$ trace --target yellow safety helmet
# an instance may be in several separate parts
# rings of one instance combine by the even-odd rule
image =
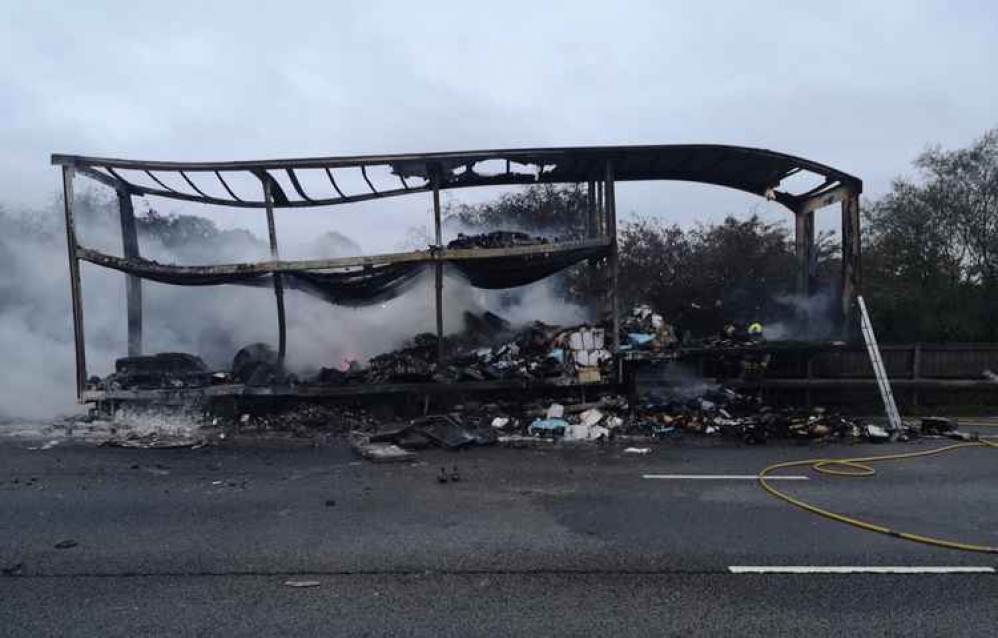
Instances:
[[[748,327],[747,331],[749,335],[762,335],[763,331],[763,325],[758,322],[752,322]]]

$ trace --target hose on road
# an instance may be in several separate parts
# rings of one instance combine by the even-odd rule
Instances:
[[[865,530],[920,543],[944,548],[983,553],[998,554],[998,547],[961,542],[894,530],[887,527],[834,512],[811,504],[772,487],[767,480],[769,473],[792,467],[809,466],[815,471],[826,475],[869,478],[875,475],[876,471],[869,464],[884,461],[910,459],[945,453],[961,449],[982,447],[998,448],[998,444],[984,441],[955,444],[919,452],[892,454],[866,457],[839,459],[811,459],[778,463],[766,467],[759,474],[759,483],[764,490],[779,499],[812,513]]]

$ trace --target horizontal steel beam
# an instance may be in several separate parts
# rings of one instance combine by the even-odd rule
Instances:
[[[541,161],[550,164],[563,157],[609,159],[624,158],[629,155],[648,155],[666,152],[699,151],[752,155],[762,158],[787,161],[806,170],[821,174],[836,174],[858,182],[858,179],[826,165],[799,157],[760,148],[713,144],[675,144],[671,145],[640,145],[524,148],[516,149],[487,149],[447,152],[318,157],[247,161],[193,162],[148,161],[59,154],[53,154],[50,161],[55,165],[99,165],[125,169],[179,171],[215,171],[299,168],[352,167],[420,162],[437,162],[450,165],[456,165],[492,159],[510,160],[518,163],[535,164]]]
[[[266,208],[265,201],[235,198],[231,190],[227,188],[232,198],[196,194],[142,185],[119,178],[119,181],[96,170],[81,168],[80,173],[115,189],[124,189],[133,194],[166,198],[234,208]],[[441,190],[495,186],[513,186],[518,185],[576,183],[584,175],[564,174],[556,170],[537,176],[516,173],[453,178],[441,182]],[[293,200],[285,199],[274,202],[274,208],[307,208],[348,204],[433,191],[432,186],[428,183],[422,185],[349,195],[343,194],[337,186],[338,196],[334,197]],[[723,181],[710,177],[682,171],[677,171],[667,175],[651,172],[633,172],[625,176],[618,177],[615,181],[651,181],[662,180],[701,183],[729,188],[761,196],[767,195],[753,184]],[[798,206],[800,200],[786,193],[776,192],[775,199],[793,210]]]
[[[769,389],[843,389],[851,387],[877,389],[877,379],[872,378],[830,378],[808,379],[763,379],[757,382],[749,382],[731,381],[725,383],[736,389],[743,387]],[[993,382],[987,380],[965,379],[908,379],[891,377],[889,382],[893,388],[944,389],[970,389],[993,390],[995,386]]]
[[[549,381],[533,379],[514,379],[509,380],[475,381],[447,383],[436,382],[392,384],[368,384],[344,385],[248,386],[240,384],[226,384],[196,388],[172,388],[137,390],[88,390],[83,393],[83,402],[120,401],[149,401],[163,403],[188,403],[193,400],[226,397],[314,398],[405,393],[424,394],[505,390],[523,390],[535,388],[558,388],[606,386],[602,383],[583,383],[576,381]]]
[[[825,177],[825,183],[846,183],[855,194],[862,191],[862,182],[856,177],[817,162],[764,149],[721,145],[698,144],[694,145],[667,145],[501,149],[435,153],[328,157],[254,161],[214,162],[179,162],[145,161],[56,154],[51,157],[52,164],[105,170],[114,174],[116,169],[142,171],[151,175],[159,171],[176,173],[194,188],[194,192],[186,192],[158,183],[162,188],[127,182],[130,192],[217,205],[252,208],[264,207],[263,201],[246,201],[197,193],[198,188],[185,174],[199,172],[251,172],[284,171],[293,176],[295,170],[360,168],[372,192],[354,195],[320,199],[309,196],[287,202],[275,197],[277,207],[303,207],[326,206],[428,191],[429,183],[419,187],[379,190],[366,175],[366,167],[385,166],[398,177],[427,177],[436,170],[442,174],[440,189],[536,183],[581,183],[598,177],[598,167],[609,161],[620,167],[615,176],[617,181],[690,181],[724,186],[763,196],[773,187],[751,168],[758,163],[778,176],[804,170]],[[453,169],[491,160],[541,167],[540,171],[532,173],[506,171],[498,174],[479,175],[469,171],[455,176]],[[811,201],[811,192],[800,195],[776,193],[776,199],[785,204]],[[738,170],[722,168],[731,162],[743,167]],[[699,153],[707,162],[694,162]]]
[[[406,393],[421,394],[507,390],[609,386],[604,383],[591,384],[564,380],[550,381],[526,379],[477,381],[444,383],[438,382],[340,385],[250,386],[239,384],[226,384],[201,387],[134,390],[85,390],[82,396],[83,402],[124,401],[142,401],[184,404],[199,400],[228,397],[314,398]],[[813,389],[876,388],[876,379],[768,379],[752,383],[729,380],[726,384],[732,388],[793,389]],[[901,388],[938,389],[994,389],[993,383],[986,380],[973,380],[891,379],[892,385]]]
[[[106,254],[82,246],[77,250],[80,258],[96,265],[118,269],[127,268],[136,268],[146,272],[167,275],[220,275],[259,274],[305,270],[318,270],[404,263],[429,263],[478,260],[507,257],[542,257],[587,248],[608,248],[611,242],[607,237],[587,240],[534,245],[509,248],[483,249],[443,249],[438,251],[430,250],[317,260],[276,261],[198,266],[169,265],[146,261],[131,260]]]
[[[801,200],[797,209],[798,214],[805,214],[842,201],[851,195],[854,191],[853,186],[846,184],[840,184],[840,185]]]

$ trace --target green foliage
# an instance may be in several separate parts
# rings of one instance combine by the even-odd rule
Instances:
[[[744,322],[759,318],[774,317],[782,311],[776,299],[792,291],[794,262],[788,231],[783,225],[765,223],[755,215],[743,221],[728,216],[720,225],[700,226],[685,232],[676,225],[667,226],[647,218],[637,218],[622,225],[619,238],[621,297],[627,304],[647,303],[678,324],[695,332],[711,332],[719,329],[718,322],[727,319]]]
[[[721,327],[701,325],[709,314],[714,323],[721,317],[744,321],[786,311],[774,300],[792,290],[794,267],[793,247],[785,225],[764,223],[757,215],[741,221],[729,216],[721,225],[701,226],[685,231],[677,225],[666,225],[653,217],[635,217],[620,224],[618,232],[619,256],[619,282],[622,307],[640,303],[650,304],[673,321],[690,326],[696,333]],[[587,201],[585,191],[578,186],[556,187],[548,185],[531,187],[520,192],[504,195],[494,202],[453,206],[447,210],[447,220],[472,230],[515,229],[567,238],[582,238]],[[563,289],[578,301],[590,299],[594,293],[592,277],[583,263],[562,274]],[[820,244],[825,256],[835,246],[824,235]],[[718,300],[723,308],[717,312],[706,312],[716,307]]]
[[[946,151],[933,147],[919,156],[914,163],[921,178],[917,181],[896,179],[889,194],[865,207],[864,288],[878,331],[895,341],[989,341],[998,339],[998,154],[998,129],[988,132],[968,148]]]
[[[155,238],[162,242],[167,248],[177,248],[186,246],[192,243],[206,242],[218,239],[220,232],[216,225],[211,220],[198,216],[174,214],[161,214],[154,210],[150,210],[146,215],[138,216],[136,220],[138,232]]]
[[[531,233],[557,236],[562,239],[582,239],[587,205],[587,197],[584,189],[577,185],[536,185],[520,191],[502,194],[496,201],[479,204],[460,204],[448,203],[443,212],[445,222],[464,228],[488,230],[518,230]]]

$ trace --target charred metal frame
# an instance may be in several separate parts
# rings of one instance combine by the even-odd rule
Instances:
[[[588,261],[604,316],[609,316],[615,334],[619,333],[616,185],[618,181],[675,180],[714,184],[749,192],[781,203],[795,215],[795,250],[797,257],[797,293],[805,296],[810,293],[809,279],[814,250],[814,214],[817,209],[840,202],[842,210],[842,259],[841,306],[843,321],[853,322],[853,305],[861,284],[859,202],[863,182],[849,174],[809,160],[763,149],[716,145],[639,146],[508,149],[418,154],[316,158],[239,162],[170,162],[142,161],[55,154],[50,161],[62,168],[76,361],[77,393],[79,400],[100,400],[96,393],[86,393],[87,370],[80,261],[106,267],[129,267],[137,273],[193,274],[272,273],[277,312],[280,359],[286,356],[286,324],[282,272],[410,262],[432,263],[435,267],[434,299],[437,337],[443,337],[443,269],[445,262],[496,257],[544,255],[585,247],[604,249]],[[586,183],[586,209],[583,241],[500,249],[449,250],[443,245],[440,192],[447,189],[541,183]],[[274,209],[330,206],[418,193],[432,193],[435,243],[428,250],[323,260],[280,261]],[[141,260],[131,197],[147,195],[221,206],[266,210],[271,262],[195,266],[162,265]],[[124,258],[115,257],[79,245],[74,216],[74,179],[77,173],[115,190],[118,195]],[[142,274],[127,275],[128,354],[134,356],[142,353]],[[824,178],[822,185],[799,195],[778,190],[783,179],[804,170]],[[263,188],[261,198],[239,196],[224,174],[251,174]],[[347,193],[335,175],[357,169],[368,191]],[[304,171],[320,171],[329,186],[325,193],[309,192],[300,176]],[[388,168],[401,186],[378,189],[368,171],[373,168]],[[499,160],[506,170],[490,173],[476,173],[476,164]],[[216,195],[191,176],[217,181]],[[162,178],[164,172],[180,179],[187,187],[171,186]],[[276,176],[283,175],[292,186],[289,192]],[[536,171],[513,171],[513,166],[536,167]],[[618,339],[612,338],[611,347],[616,356]]]

